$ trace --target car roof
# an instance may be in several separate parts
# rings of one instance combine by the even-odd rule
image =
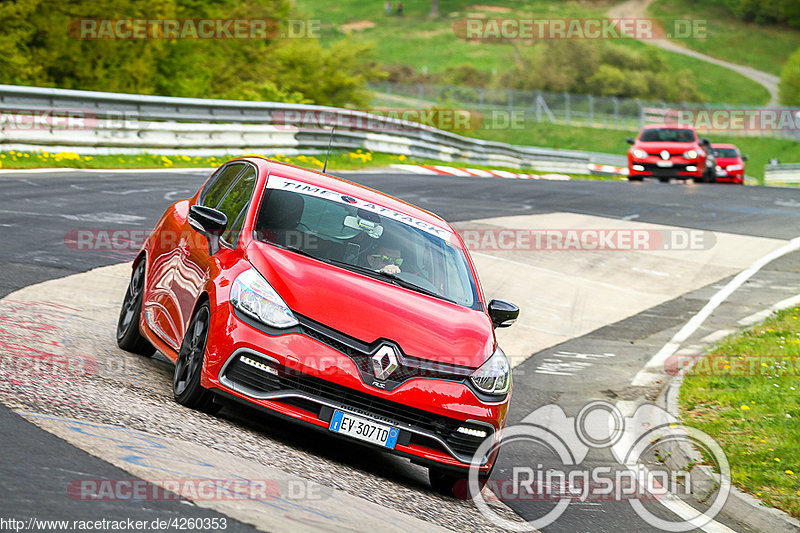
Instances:
[[[717,144],[715,143],[710,146],[713,148],[726,148],[739,149],[735,146],[737,145],[729,144]]]
[[[642,129],[660,129],[664,128],[669,129],[681,129],[694,130],[690,125],[682,124],[650,124],[648,125],[644,125]]]
[[[315,186],[326,188],[342,194],[357,197],[361,199],[418,219],[444,229],[452,231],[446,221],[437,215],[406,202],[386,194],[356,183],[318,171],[282,162],[271,160],[264,157],[249,156],[238,159],[247,160],[267,170],[269,174],[300,181]]]

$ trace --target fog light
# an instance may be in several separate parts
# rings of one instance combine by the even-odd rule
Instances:
[[[476,429],[464,426],[460,426],[462,427],[458,427],[457,432],[465,434],[471,436],[480,438],[484,438],[487,436],[487,432],[483,430]]]
[[[693,172],[697,170],[697,167],[692,165],[690,165],[686,167],[686,170],[690,172]]]
[[[278,375],[278,373],[275,369],[270,366],[245,356],[240,356],[240,361],[245,364],[259,369],[274,375]]]
[[[633,170],[640,171],[644,171],[645,169],[643,165],[633,165]]]

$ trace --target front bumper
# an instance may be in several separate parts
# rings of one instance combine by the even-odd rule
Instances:
[[[640,159],[629,157],[628,164],[629,176],[636,177],[664,177],[687,178],[702,178],[705,167],[705,163],[702,159],[692,160],[677,156],[672,157],[667,161],[655,156],[649,156],[646,158]],[[666,164],[670,166],[661,166]]]
[[[386,451],[411,458],[415,462],[460,471],[468,468],[476,449],[486,437],[496,438],[497,432],[504,426],[510,394],[500,401],[484,401],[468,386],[463,376],[417,377],[410,371],[399,370],[402,382],[391,385],[392,390],[384,390],[371,384],[376,380],[367,380],[357,358],[341,340],[324,338],[318,330],[311,332],[302,326],[285,331],[275,330],[256,324],[235,312],[230,305],[224,305],[213,315],[201,385],[216,392],[275,414],[290,418],[335,436],[328,428],[334,410],[344,411],[399,429],[399,436],[394,449],[382,448]],[[494,454],[481,460],[481,471],[488,472],[495,458]],[[470,435],[484,431],[487,437]]]

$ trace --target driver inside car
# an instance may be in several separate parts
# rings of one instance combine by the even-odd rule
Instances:
[[[400,266],[404,263],[399,249],[385,246],[378,246],[377,252],[368,254],[366,259],[371,269],[381,272],[391,274],[397,274],[401,272]]]

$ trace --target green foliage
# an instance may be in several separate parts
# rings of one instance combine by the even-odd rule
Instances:
[[[781,73],[781,77],[779,85],[779,94],[781,105],[794,106],[800,105],[800,47],[790,57],[784,65]]]
[[[800,28],[800,4],[795,0],[725,0],[725,4],[734,15],[744,20],[764,24],[784,23],[795,28]]]
[[[70,22],[79,19],[267,19],[286,21],[292,14],[291,2],[286,0],[75,0],[68,2],[57,0],[14,0],[0,3],[0,83],[161,95],[305,102],[333,105],[361,105],[365,102],[364,83],[381,79],[381,74],[371,60],[369,47],[360,45],[350,48],[344,43],[325,50],[312,38],[278,39],[202,39],[86,40],[77,38],[67,30]]]
[[[635,49],[607,42],[579,41],[546,41],[524,50],[517,48],[515,67],[500,77],[500,85],[522,90],[534,89],[557,92],[565,92],[675,101],[701,101],[701,95],[692,80],[692,76],[682,70],[676,71],[668,66],[661,52],[654,48]]]

